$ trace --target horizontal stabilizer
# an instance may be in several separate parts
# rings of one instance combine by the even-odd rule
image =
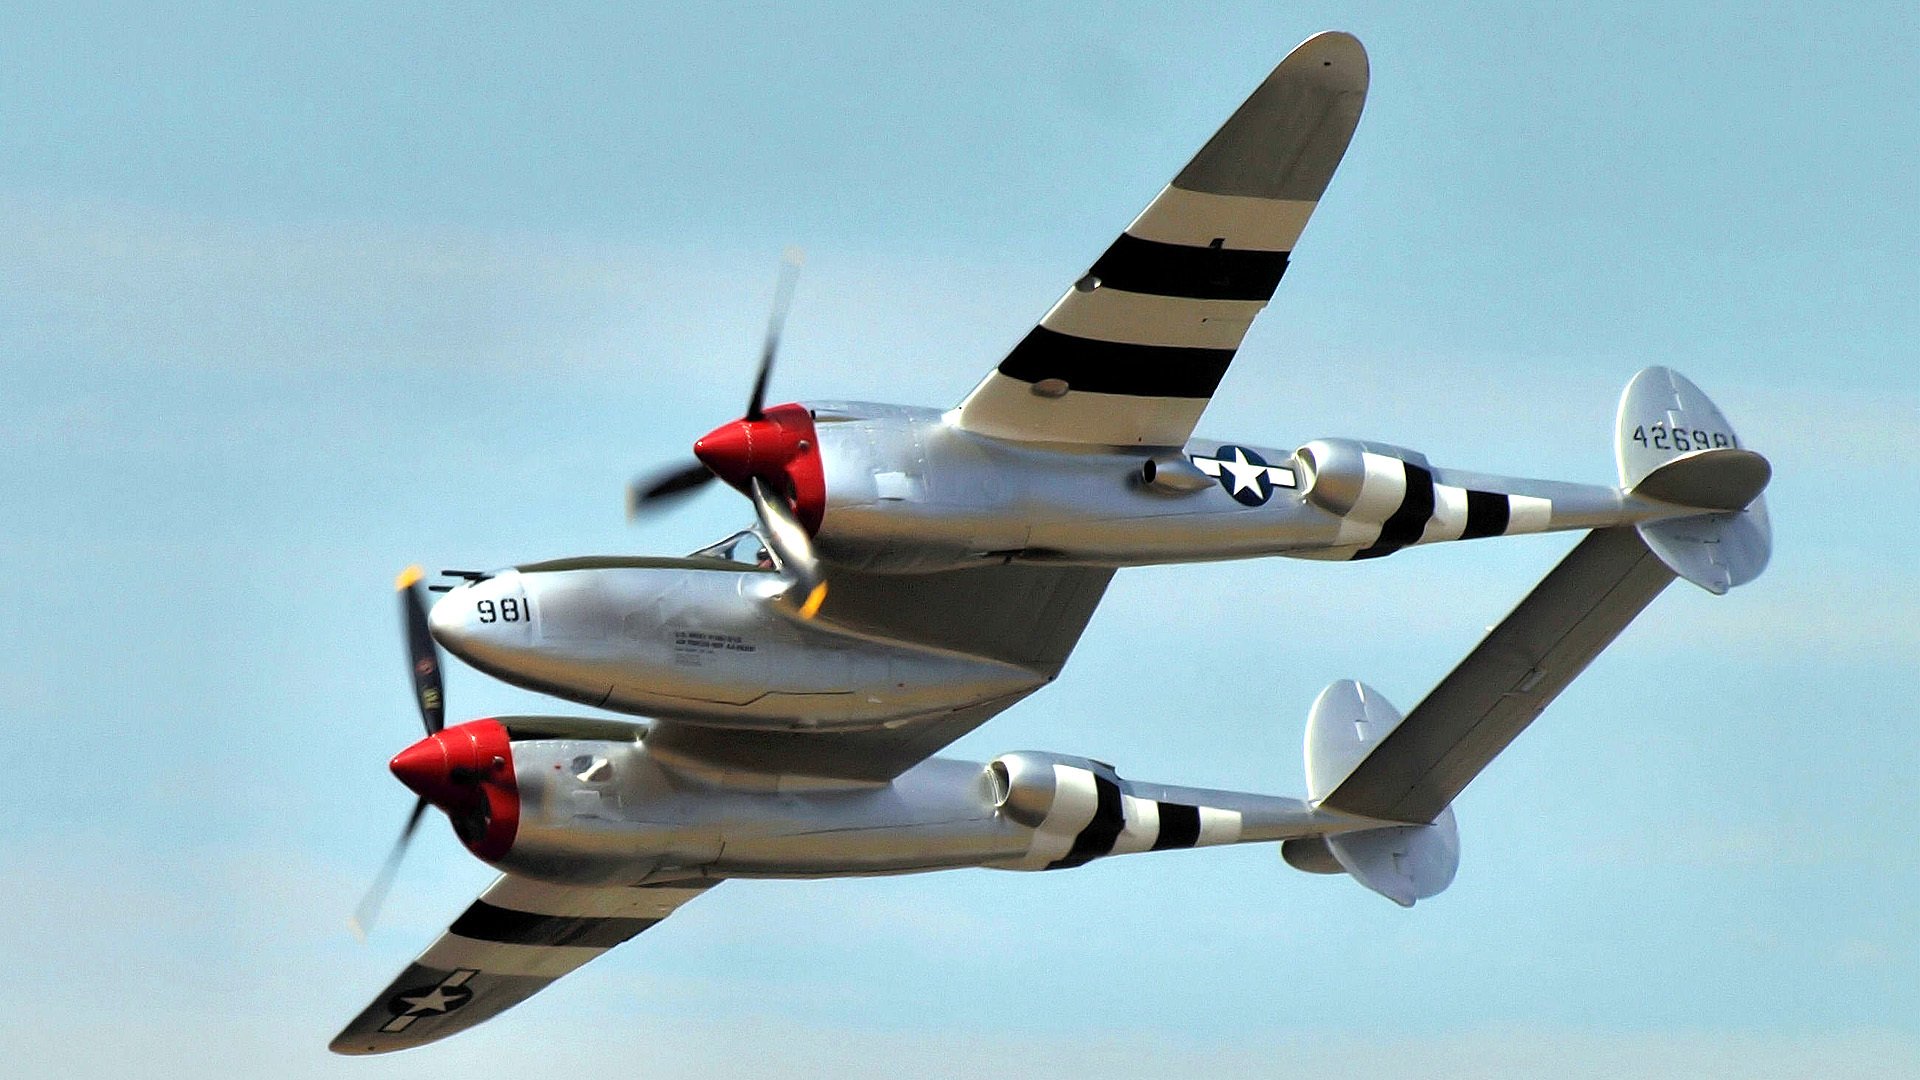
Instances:
[[[1750,450],[1729,447],[1691,451],[1654,468],[1630,490],[1632,495],[1682,506],[1729,512],[1744,509],[1763,491],[1771,477],[1771,466],[1764,457]]]
[[[1591,532],[1517,607],[1319,803],[1325,809],[1383,820],[1419,824],[1434,823],[1453,800],[1676,576],[1631,527],[1617,527]]]

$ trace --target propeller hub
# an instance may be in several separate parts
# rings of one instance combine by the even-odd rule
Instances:
[[[744,488],[757,474],[755,455],[756,429],[774,428],[769,422],[742,419],[723,424],[693,443],[694,455],[720,479],[737,488]],[[764,457],[770,457],[773,439],[767,437],[775,432],[760,432]]]
[[[396,777],[411,790],[437,804],[446,797],[445,789],[449,787],[451,770],[441,738],[437,735],[424,739],[403,750],[390,761],[389,768]]]
[[[739,419],[720,426],[694,442],[694,454],[714,475],[746,494],[755,478],[762,480],[779,496],[785,498],[810,535],[818,531],[826,508],[825,476],[815,421],[807,408],[794,402],[767,407],[759,419]]]
[[[391,760],[388,767],[402,783],[450,817],[461,840],[475,854],[486,861],[498,861],[511,848],[519,820],[519,800],[508,733],[504,726],[493,720],[478,720],[446,728],[404,749]]]

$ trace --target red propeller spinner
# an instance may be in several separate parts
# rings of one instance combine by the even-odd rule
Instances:
[[[788,499],[798,519],[810,534],[817,532],[825,510],[825,480],[813,417],[804,406],[788,403],[766,408],[759,419],[745,418],[721,425],[694,442],[693,453],[708,470],[743,493],[749,493],[750,482],[757,477]]]
[[[448,815],[460,839],[475,855],[486,861],[497,861],[511,849],[518,825],[520,807],[508,731],[500,722],[489,719],[457,724],[424,738],[397,754],[388,765],[395,776],[416,794]]]

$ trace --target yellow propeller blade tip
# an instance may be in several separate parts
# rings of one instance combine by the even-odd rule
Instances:
[[[396,590],[402,590],[409,589],[423,578],[423,570],[417,565],[411,565],[401,572],[396,579]]]
[[[822,582],[811,591],[799,611],[801,618],[809,620],[815,616],[823,604],[828,590],[827,583]]]

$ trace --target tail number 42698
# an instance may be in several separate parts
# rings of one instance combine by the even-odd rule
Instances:
[[[1737,439],[1727,433],[1700,429],[1669,428],[1664,425],[1654,425],[1650,427],[1637,426],[1632,436],[1633,440],[1644,446],[1663,450],[1686,451],[1737,446]]]

